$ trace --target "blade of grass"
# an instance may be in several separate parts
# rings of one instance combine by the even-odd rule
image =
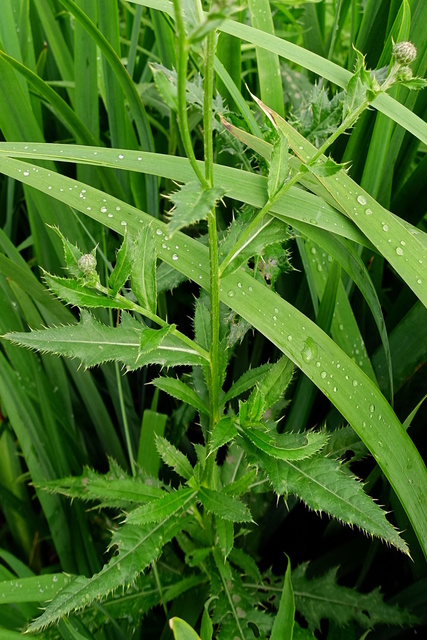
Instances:
[[[257,67],[257,74],[261,96],[264,96],[263,101],[284,117],[284,103],[279,58],[277,53],[267,50],[261,47],[256,47]],[[255,29],[274,35],[274,27],[269,0],[248,0],[248,6],[252,24]]]

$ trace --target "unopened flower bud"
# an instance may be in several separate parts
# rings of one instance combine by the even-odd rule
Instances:
[[[403,41],[393,45],[392,54],[395,61],[400,64],[405,65],[409,64],[414,61],[417,55],[417,51],[415,46],[411,42],[407,41]]]
[[[84,254],[79,258],[78,263],[78,268],[82,271],[84,275],[88,276],[92,274],[96,268],[97,261],[94,255],[90,254]]]
[[[397,76],[399,81],[404,82],[412,79],[413,75],[412,69],[408,66],[404,66],[399,69]]]

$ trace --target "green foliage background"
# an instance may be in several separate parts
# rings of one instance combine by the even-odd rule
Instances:
[[[0,335],[0,638],[18,638],[27,627],[39,638],[283,638],[361,638],[367,628],[375,638],[404,637],[425,622],[427,521],[422,404],[425,394],[427,272],[425,203],[427,126],[425,122],[427,94],[420,81],[407,78],[376,97],[374,92],[390,73],[393,42],[412,41],[418,49],[412,76],[424,78],[427,64],[427,8],[423,0],[267,1],[199,3],[156,0],[2,0],[0,34]],[[209,74],[215,71],[215,90],[209,103]],[[180,33],[177,5],[182,13],[185,38]]]

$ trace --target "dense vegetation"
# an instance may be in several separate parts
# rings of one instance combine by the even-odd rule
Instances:
[[[196,640],[410,638],[426,624],[427,478],[421,405],[426,395],[427,324],[426,126],[427,6],[424,0],[128,0],[2,0],[0,27],[0,371],[0,639],[12,640],[25,631],[38,638]]]

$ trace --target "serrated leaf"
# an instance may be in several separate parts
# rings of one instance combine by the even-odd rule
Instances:
[[[223,492],[233,496],[239,496],[244,494],[248,492],[253,484],[255,484],[257,476],[257,473],[255,469],[252,468],[242,475],[236,480],[224,486],[222,490]]]
[[[62,233],[59,228],[55,226],[53,229],[61,239],[63,245],[64,255],[65,260],[67,268],[71,275],[78,277],[82,277],[82,272],[78,265],[78,260],[82,257],[83,253],[77,246],[72,244]]]
[[[141,306],[155,314],[157,307],[157,291],[156,266],[157,254],[153,230],[151,224],[145,223],[140,230],[136,238],[134,245],[134,253],[131,274],[131,280],[132,290]]]
[[[234,545],[234,526],[232,521],[216,516],[215,520],[216,524],[216,530],[218,538],[218,543],[224,558],[226,560]]]
[[[265,409],[265,401],[263,395],[257,386],[251,393],[247,401],[243,402],[239,401],[239,421],[240,425],[252,424],[260,421]]]
[[[139,331],[125,326],[122,318],[122,324],[115,328],[104,325],[97,321],[89,312],[82,310],[79,324],[22,333],[7,334],[5,337],[15,343],[47,353],[51,353],[79,359],[84,366],[89,367],[101,364],[108,361],[116,360],[131,368],[135,366],[139,345]]]
[[[185,488],[181,488],[168,494],[163,494],[162,497],[135,509],[126,517],[126,523],[135,525],[142,526],[148,523],[156,523],[171,517],[185,508],[188,508],[195,500],[196,493],[193,489]]]
[[[166,337],[170,332],[173,327],[169,325],[158,329],[145,328],[141,330],[138,358],[150,354],[150,353],[159,349],[163,343]]]
[[[159,482],[146,474],[140,474],[133,478],[129,477],[123,470],[117,471],[110,461],[110,471],[105,474],[101,474],[89,468],[85,468],[83,474],[77,477],[73,476],[43,483],[38,486],[52,493],[56,493],[85,501],[91,501],[99,503],[102,507],[124,508],[132,504],[142,503],[163,497],[164,493]]]
[[[172,193],[169,197],[175,206],[172,212],[172,217],[169,223],[168,227],[171,234],[198,221],[205,219],[215,204],[225,193],[224,189],[217,187],[206,189],[198,182],[192,181],[181,187],[179,191]]]
[[[176,81],[176,74],[174,78],[175,82],[173,82],[171,75],[173,72],[160,64],[151,62],[149,65],[152,72],[155,85],[162,99],[172,111],[177,112],[178,110],[178,105]]]
[[[345,169],[346,165],[336,163],[332,158],[327,158],[327,160],[323,162],[317,162],[311,166],[310,164],[304,165],[310,173],[320,177],[327,177],[332,176]]]
[[[211,452],[217,451],[217,449],[231,441],[232,439],[238,435],[238,431],[234,425],[234,419],[228,416],[222,418],[214,425],[209,442],[209,447]]]
[[[273,619],[268,613],[259,607],[259,595],[256,591],[243,584],[240,574],[229,563],[225,563],[219,549],[214,548],[213,553],[215,564],[211,571],[212,595],[216,597],[213,613],[213,623],[219,625],[219,630],[216,634],[216,640],[229,640],[234,637],[240,640],[255,640],[256,637],[267,638],[271,630]],[[230,554],[234,557],[236,549]],[[257,629],[257,635],[253,632]]]
[[[294,366],[291,360],[285,356],[282,356],[276,363],[269,365],[266,373],[259,382],[258,387],[264,399],[265,409],[269,409],[277,402],[281,399],[292,379],[294,370]]]
[[[33,632],[42,630],[62,617],[70,613],[83,608],[95,600],[106,596],[120,586],[132,584],[141,572],[158,558],[163,546],[173,538],[182,526],[182,522],[178,520],[172,524],[164,523],[155,525],[151,524],[140,527],[129,525],[125,525],[115,532],[112,539],[111,546],[117,546],[118,550],[117,554],[105,565],[101,571],[90,578],[79,576],[71,580],[56,596],[48,605],[43,614],[29,625],[29,631]]]
[[[366,69],[364,56],[355,48],[356,58],[356,64],[355,71],[348,83],[343,104],[343,120],[353,114],[367,98],[372,100],[374,91],[374,81],[370,74]]]
[[[387,521],[385,513],[363,490],[362,485],[352,474],[342,471],[338,462],[329,458],[318,456],[309,459],[297,461],[286,461],[271,457],[251,444],[245,442],[244,447],[252,463],[257,466],[261,465],[277,494],[286,496],[290,494],[296,495],[315,511],[328,513],[345,524],[357,526],[367,534],[378,537],[397,548],[404,553],[408,553],[407,545],[393,526]]]
[[[43,277],[50,290],[61,300],[73,306],[91,308],[106,308],[128,310],[132,308],[132,304],[123,299],[117,300],[108,297],[89,288],[76,280],[52,275],[45,272]]]
[[[153,333],[147,333],[146,336],[141,336],[140,346],[137,361],[134,368],[142,366],[146,364],[159,364],[163,366],[175,366],[206,365],[206,361],[199,353],[183,342],[177,336],[173,334],[174,324],[159,330],[148,330]],[[153,349],[153,345],[158,339],[158,346]]]
[[[109,278],[109,285],[113,297],[114,298],[129,278],[132,271],[132,265],[134,257],[134,250],[133,243],[128,232],[126,231],[122,244],[117,253],[115,266]]]
[[[204,487],[200,487],[197,494],[200,501],[206,510],[217,516],[233,522],[252,522],[252,518],[249,510],[244,503],[238,499],[218,491]]]
[[[270,160],[270,164],[268,178],[268,197],[271,202],[277,195],[283,186],[289,173],[288,150],[288,145],[286,137],[280,130],[277,130],[277,137],[274,142]]]
[[[362,594],[353,589],[337,585],[337,570],[333,569],[324,575],[310,579],[306,577],[308,563],[303,563],[292,572],[292,581],[295,597],[296,608],[304,616],[312,630],[320,628],[321,619],[333,620],[342,627],[355,620],[363,629],[369,629],[380,623],[396,625],[410,624],[415,622],[414,617],[408,612],[396,606],[384,603],[383,597],[377,589],[369,593]]]
[[[167,377],[160,377],[153,380],[151,384],[172,396],[173,397],[186,403],[194,407],[201,413],[208,416],[209,414],[209,409],[202,401],[195,391],[185,383],[178,379]]]
[[[188,480],[193,476],[193,469],[187,457],[166,439],[159,436],[156,439],[156,447],[164,463],[174,469],[177,474]]]
[[[224,404],[232,399],[237,397],[253,387],[258,383],[261,383],[262,380],[273,365],[265,364],[258,367],[245,371],[236,382],[235,381],[230,389],[222,399],[221,403]]]
[[[403,80],[399,81],[399,84],[411,90],[419,90],[424,88],[427,87],[427,80],[422,78],[412,78],[408,80]]]
[[[273,430],[266,431],[265,429],[241,426],[240,431],[255,447],[270,456],[282,460],[302,460],[310,457],[319,452],[327,442],[328,436],[327,432],[312,431],[301,433],[286,433],[280,434]]]
[[[269,640],[293,640],[293,636],[295,609],[295,605],[293,587],[291,577],[291,564],[288,557],[288,564],[286,569],[283,587],[278,612],[275,618],[271,635]]]

